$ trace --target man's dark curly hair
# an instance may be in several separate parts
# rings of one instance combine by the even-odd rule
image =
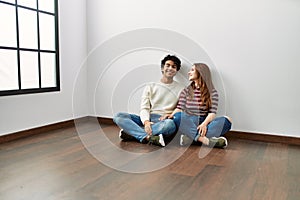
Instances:
[[[178,71],[179,71],[181,66],[181,62],[179,58],[174,55],[167,55],[161,62],[161,68],[163,68],[165,64],[166,61],[171,60],[176,64],[177,70]]]

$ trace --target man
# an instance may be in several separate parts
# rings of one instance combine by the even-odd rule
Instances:
[[[176,107],[179,95],[184,86],[173,80],[173,79],[180,69],[181,65],[180,59],[173,55],[166,55],[161,62],[161,67],[162,77],[158,83],[150,83],[146,85],[142,95],[141,104],[140,116],[133,114],[120,112],[115,115],[113,120],[121,129],[119,135],[122,140],[135,139],[142,143],[149,143],[161,146],[165,146],[165,144],[163,136],[168,136],[174,134],[176,131],[176,126],[172,119],[168,119],[166,116],[170,115]]]

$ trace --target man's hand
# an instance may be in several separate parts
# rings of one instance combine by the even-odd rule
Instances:
[[[152,135],[152,131],[151,124],[152,126],[153,122],[151,122],[147,120],[144,122],[144,128],[145,132],[149,135]]]

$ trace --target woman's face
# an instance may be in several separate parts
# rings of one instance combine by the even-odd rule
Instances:
[[[190,81],[194,81],[199,79],[199,76],[197,70],[196,71],[194,64],[188,73],[188,77]]]

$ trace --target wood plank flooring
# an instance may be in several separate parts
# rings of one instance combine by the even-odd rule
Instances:
[[[2,144],[0,144],[0,200],[9,200],[33,199],[42,200],[59,200],[64,199],[77,200],[112,199],[116,200],[121,199],[147,200],[154,199],[179,200],[183,199],[226,200],[246,200],[250,199],[265,200],[300,200],[300,146],[277,143],[270,143],[231,138],[227,149],[214,149],[205,156],[199,159],[199,151],[202,147],[193,145],[188,148],[179,159],[162,169],[146,173],[128,173],[115,170],[103,164],[90,154],[82,143],[74,126],[50,131],[41,134]],[[136,153],[147,153],[162,149],[159,147],[142,144],[133,141],[129,142],[120,141],[118,134],[119,129],[113,125],[102,125],[103,132],[115,146],[126,151]],[[88,121],[82,127],[86,133],[93,137],[98,134],[97,127],[92,126]],[[178,151],[183,147],[174,145],[171,150]],[[115,157],[110,159],[119,159]]]

